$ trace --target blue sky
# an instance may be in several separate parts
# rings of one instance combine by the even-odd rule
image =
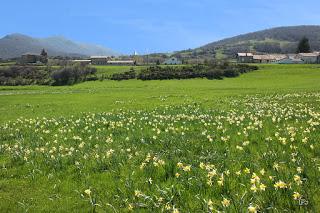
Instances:
[[[236,35],[272,27],[292,25],[315,25],[320,24],[320,0],[270,0],[266,1],[254,0],[141,0],[64,0],[13,0],[7,1],[1,0],[0,27],[0,37],[13,33],[21,33],[37,37],[45,37],[55,35],[62,35],[73,40],[84,42],[99,44],[124,53],[131,53],[136,50],[140,53],[153,52],[167,52],[197,47],[216,40]]]

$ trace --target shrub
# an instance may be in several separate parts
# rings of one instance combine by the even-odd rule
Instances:
[[[137,79],[146,80],[156,80],[179,79],[201,78],[214,79],[222,79],[225,77],[236,77],[243,73],[258,69],[258,67],[245,65],[233,65],[226,62],[221,63],[212,63],[204,65],[185,66],[179,67],[167,66],[163,67],[159,66],[152,66],[142,70],[137,76]]]
[[[0,68],[0,85],[9,85],[13,86],[20,85],[26,85],[37,84],[44,85],[49,83],[51,79],[50,78],[51,67],[29,66],[19,66],[15,65],[13,66]]]
[[[96,77],[91,77],[96,73],[96,69],[92,67],[88,66],[83,66],[78,64],[70,66],[66,66],[59,70],[57,70],[52,73],[53,85],[60,85],[58,86],[65,85],[70,85],[88,80],[97,79]],[[89,78],[87,77],[90,76]]]
[[[136,77],[136,70],[135,72],[134,68],[131,68],[130,70],[123,73],[116,73],[112,75],[110,79],[113,80],[119,80],[117,81],[124,80],[135,79]]]

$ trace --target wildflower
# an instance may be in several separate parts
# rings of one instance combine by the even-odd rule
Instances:
[[[167,210],[170,210],[171,208],[170,204],[167,203],[165,206],[166,211]]]
[[[260,181],[260,179],[254,172],[251,179],[251,182],[252,184],[257,183],[261,182]]]
[[[243,151],[243,147],[237,145],[236,148],[237,149],[241,151]]]
[[[229,200],[225,198],[224,198],[222,202],[221,202],[224,207],[229,207],[230,205],[230,200]]]
[[[136,197],[139,197],[143,195],[141,191],[137,190],[134,191]]]
[[[144,161],[140,166],[141,171],[146,165],[146,163]]]
[[[245,168],[244,172],[248,174],[250,173],[250,169],[249,168]]]
[[[183,171],[187,172],[191,171],[191,166],[190,165],[186,165],[188,166],[183,167]]]
[[[133,205],[131,204],[128,205],[128,210],[131,211],[133,210]]]
[[[213,170],[207,173],[209,174],[206,176],[211,177],[217,176],[216,175],[217,173],[215,169]]]
[[[287,188],[287,184],[284,182],[280,180],[281,181],[276,182],[274,185],[274,186],[277,190],[278,188],[282,189]]]
[[[302,197],[300,193],[296,192],[294,192],[293,195],[293,199],[296,200],[300,200]]]
[[[173,209],[172,213],[179,213],[179,210],[177,208],[173,208]]]
[[[224,178],[223,173],[219,179],[219,181],[217,181],[217,182],[219,186],[223,186],[224,184]]]
[[[178,169],[179,168],[183,168],[183,163],[179,162],[177,164]]]
[[[248,211],[251,213],[257,213],[258,208],[254,206],[250,205],[248,208]]]
[[[257,192],[258,189],[255,184],[253,184],[250,189],[251,191],[256,192]]]
[[[294,175],[294,181],[295,181],[297,185],[301,185],[302,183],[301,177],[298,175]]]
[[[201,169],[205,169],[205,164],[201,162],[199,165],[199,166]]]
[[[179,172],[178,174],[177,172],[175,175],[176,178],[179,178],[180,176]]]
[[[159,161],[158,159],[158,164],[163,166],[164,164],[165,166],[165,161],[160,159]]]
[[[163,200],[162,196],[161,198],[160,196],[158,199],[158,203],[159,201],[161,203]]]
[[[274,169],[277,171],[278,171],[280,167],[278,163],[274,163],[273,168]]]
[[[90,189],[86,189],[84,192],[86,195],[91,196],[91,190]]]
[[[297,172],[301,174],[303,170],[301,167],[297,167]]]

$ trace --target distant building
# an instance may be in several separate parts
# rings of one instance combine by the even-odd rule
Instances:
[[[302,60],[307,64],[310,64],[319,63],[319,59],[320,55],[319,57],[320,54],[317,52],[313,52],[315,53],[300,53],[299,52],[298,57]]]
[[[296,55],[292,55],[292,56],[289,55],[288,57],[275,62],[273,63],[276,64],[304,64],[304,61],[301,59],[296,57]]]
[[[267,54],[265,55],[254,55],[253,58],[253,62],[256,63],[274,63],[281,60],[286,59],[287,57],[286,55],[278,54]]]
[[[135,61],[133,60],[116,60],[114,61],[108,61],[107,64],[110,65],[135,65]]]
[[[74,63],[78,63],[82,65],[87,65],[91,64],[91,60],[85,59],[81,59],[79,60],[75,60],[71,61]]]
[[[92,66],[93,65],[107,65],[108,61],[110,57],[106,56],[91,56],[90,58]]]
[[[168,59],[163,62],[164,65],[178,65],[182,64],[182,62],[176,58],[174,57],[172,57]]]
[[[112,58],[107,56],[91,56],[90,59],[92,65],[135,65],[135,61],[133,60],[112,60]]]
[[[38,54],[30,53],[26,53],[22,55],[21,58],[21,63],[26,64],[30,64],[41,63],[42,59],[42,56]]]
[[[240,63],[252,63],[253,61],[253,54],[251,53],[237,53],[237,61]]]

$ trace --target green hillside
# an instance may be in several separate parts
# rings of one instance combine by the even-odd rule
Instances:
[[[206,57],[214,55],[214,53],[218,53],[218,55],[221,59],[221,51],[225,56],[234,57],[236,53],[241,52],[249,52],[272,53],[292,53],[296,52],[298,42],[305,36],[309,39],[312,50],[316,51],[320,51],[320,26],[291,26],[289,27],[279,27],[255,32],[244,34],[214,42],[208,44],[198,48],[191,50],[182,51],[178,53],[185,56],[190,55],[197,56],[201,57],[202,56]]]

